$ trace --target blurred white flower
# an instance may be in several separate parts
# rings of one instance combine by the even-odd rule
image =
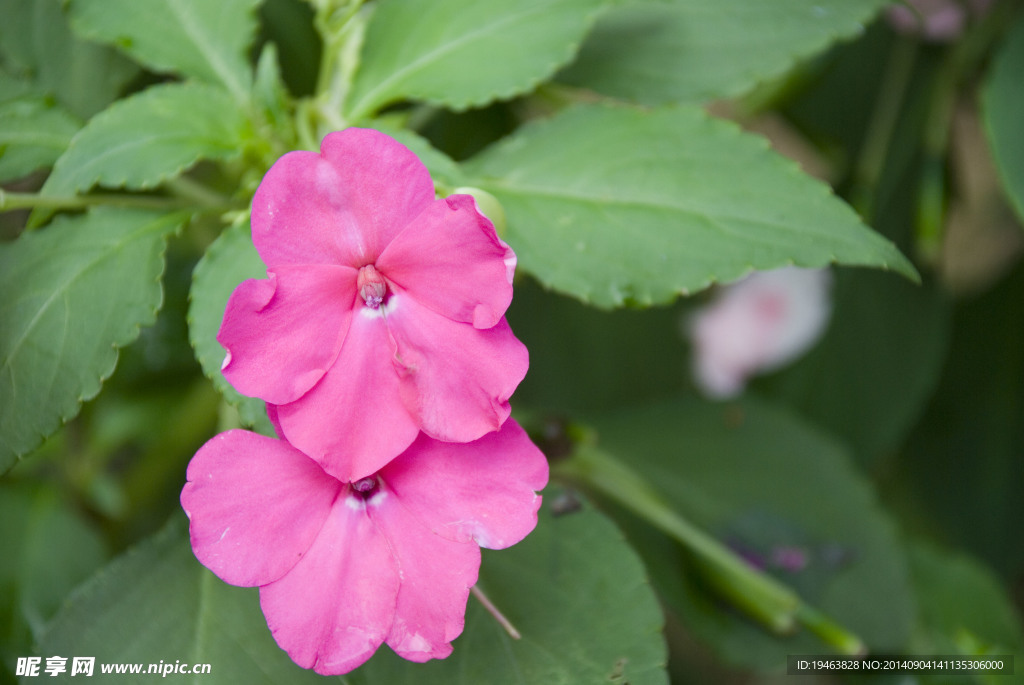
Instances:
[[[687,331],[693,342],[693,373],[698,386],[709,396],[717,398],[733,397],[743,391],[749,376],[779,368],[799,356],[815,343],[824,330],[831,314],[830,288],[832,279],[829,270],[789,267],[771,271],[755,272],[743,280],[721,288],[712,301],[687,320]]]
[[[969,15],[978,16],[987,12],[993,0],[906,0],[904,4],[893,5],[887,9],[887,18],[891,26],[901,33],[920,35],[923,39],[937,42],[946,42],[954,40],[962,34]]]

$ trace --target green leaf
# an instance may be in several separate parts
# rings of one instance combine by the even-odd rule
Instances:
[[[149,212],[98,208],[85,215],[58,219],[46,230],[24,234],[14,242],[0,246],[0,319],[5,323],[0,330],[0,471],[5,471],[80,410],[80,403],[95,396],[116,365],[118,350],[138,337],[140,326],[152,324],[163,299],[160,280],[164,267],[165,237],[183,223],[183,216]]]
[[[65,197],[86,191],[95,184],[133,189],[148,189],[176,176],[200,159],[226,159],[239,155],[248,127],[245,117],[222,89],[198,83],[172,83],[152,87],[136,95],[118,102],[91,120],[73,139],[69,148],[58,160],[40,194],[50,197]]]
[[[237,406],[243,424],[256,427],[262,434],[275,435],[267,417],[264,401],[241,395],[227,382],[220,370],[227,352],[216,340],[228,299],[235,288],[243,281],[250,278],[266,278],[266,268],[253,245],[247,224],[236,224],[225,230],[210,246],[194,270],[188,316],[189,338],[202,369],[228,401]]]
[[[138,74],[138,66],[107,47],[80,39],[72,33],[63,14],[60,0],[0,0],[0,50],[0,60],[7,70],[31,80],[39,89],[56,97],[59,103],[78,118],[86,119],[104,108],[118,96],[126,84]]]
[[[1012,609],[1013,603],[1006,590],[991,571],[968,556],[943,550],[926,543],[916,542],[910,548],[909,556],[918,602],[918,621],[913,644],[914,654],[945,654],[972,653],[963,649],[965,637],[980,646],[992,648],[991,653],[1020,653],[1024,645],[1024,636],[1019,617]],[[1010,682],[1021,682],[1024,678],[1019,671]]]
[[[314,672],[301,670],[275,644],[260,609],[257,590],[228,586],[202,567],[191,553],[184,516],[176,516],[162,531],[121,556],[77,590],[40,639],[40,655],[95,656],[94,675],[100,676],[102,663],[140,663],[144,674],[150,664],[211,664],[210,673],[195,676],[194,683],[204,679],[221,684],[258,685],[318,683],[324,680]],[[160,682],[160,676],[150,675],[134,682]]]
[[[551,514],[551,503],[559,498],[559,492],[548,490],[537,529],[522,542],[504,551],[485,552],[479,585],[523,636],[513,641],[476,600],[471,598],[464,633],[454,644],[455,651],[448,659],[420,665],[403,661],[388,650],[381,650],[374,658],[347,678],[351,685],[478,685],[518,685],[522,683],[563,683],[567,685],[602,683],[641,685],[668,683],[663,668],[666,657],[664,643],[660,635],[662,616],[640,562],[612,524],[589,507],[559,517]]]
[[[75,133],[81,128],[81,122],[61,107],[43,98],[26,97],[11,101],[0,102],[0,181],[18,179],[37,169],[51,166],[66,149]]]
[[[593,421],[600,449],[633,466],[686,517],[793,589],[811,605],[863,639],[873,650],[897,650],[909,636],[914,610],[906,562],[892,523],[886,518],[867,481],[851,467],[847,454],[833,441],[785,412],[755,401],[717,405],[691,400],[659,403],[603,415]],[[725,611],[715,596],[707,592],[707,579],[694,571],[679,548],[632,517],[622,517],[632,540],[644,557],[659,593],[692,633],[720,653],[728,663],[769,671],[785,666],[787,654],[825,652],[822,643],[807,632],[776,639],[736,613]]]
[[[695,103],[742,94],[758,84],[786,73],[798,62],[826,49],[837,40],[856,36],[887,0],[774,0],[770,2],[751,2],[747,0],[721,0],[711,3],[694,0],[642,1],[624,3],[603,15],[581,49],[578,59],[558,76],[558,80],[636,102],[655,105],[671,102]]]
[[[0,536],[4,541],[6,552],[0,560],[0,658],[6,664],[14,662],[15,658],[30,653],[33,641],[41,634],[45,622],[54,616],[68,594],[105,561],[106,553],[103,540],[94,528],[61,501],[56,491],[44,488],[27,488],[8,483],[0,486]]]
[[[662,669],[666,654],[660,635],[662,616],[639,561],[609,522],[589,509],[558,517],[543,512],[538,527],[526,540],[509,549],[485,555],[479,584],[524,635],[520,641],[512,641],[475,599],[470,598],[465,629],[449,659],[422,664],[402,661],[383,645],[372,661],[343,678],[341,682],[431,685],[533,683],[661,685],[668,682]],[[257,590],[230,587],[202,568],[192,555],[180,516],[159,534],[117,560],[78,591],[41,639],[40,654],[96,655],[98,673],[101,663],[209,663],[217,683],[322,683],[323,677],[297,667],[275,644],[259,608]]]
[[[798,409],[802,415],[846,441],[862,464],[868,467],[884,455],[898,449],[921,417],[940,377],[949,342],[950,310],[943,294],[935,285],[917,286],[887,274],[867,271],[838,272],[834,294],[835,310],[824,339],[794,365],[762,383],[770,392]]]
[[[1020,16],[996,55],[984,90],[982,103],[986,126],[991,148],[1004,188],[1019,217],[1024,223],[1024,130],[1020,124],[1024,119],[1024,92],[1020,87],[1020,75],[1024,67],[1024,16]]]
[[[712,119],[696,108],[674,107],[646,111],[598,106],[576,106],[551,119],[528,125],[463,165],[472,182],[500,199],[508,218],[508,241],[516,251],[520,265],[548,286],[601,307],[664,303],[717,282],[734,280],[755,269],[769,269],[791,264],[809,267],[836,263],[890,268],[916,279],[915,269],[891,243],[862,224],[854,212],[825,185],[803,174],[795,164],[773,153],[763,139],[743,133],[732,123]]]
[[[377,4],[366,35],[362,57],[344,111],[352,122],[365,118],[386,105],[404,99],[422,100],[461,109],[528,92],[570,60],[605,0],[523,0],[515,3],[502,0],[433,0],[427,4],[418,0],[383,0]]]
[[[73,29],[83,37],[117,46],[146,66],[161,72],[175,72],[211,83],[222,84],[237,101],[247,101],[252,81],[252,70],[246,54],[255,34],[256,26],[255,9],[260,0],[219,0],[213,3],[206,0],[71,0],[67,9]]]

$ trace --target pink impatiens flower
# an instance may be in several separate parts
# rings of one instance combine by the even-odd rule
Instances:
[[[712,302],[697,312],[687,323],[693,346],[693,368],[696,383],[708,395],[717,399],[739,395],[751,375],[779,368],[806,351],[821,335],[830,317],[831,305],[829,297],[831,274],[826,270],[789,267],[771,271],[755,272],[743,280],[723,287]]]
[[[462,632],[468,593],[477,580],[481,546],[498,549],[517,543],[536,526],[541,490],[548,479],[547,461],[514,420],[508,420],[501,429],[467,445],[441,442],[421,434],[404,453],[370,476],[351,482],[340,481],[286,442],[238,429],[218,435],[203,446],[190,463],[180,503],[189,515],[191,544],[198,559],[228,584],[260,587],[260,603],[275,640],[299,665],[325,675],[345,673],[365,662],[383,642],[405,659],[421,662],[450,655],[452,640]]]
[[[349,483],[373,474],[412,443],[420,430],[441,441],[469,442],[499,428],[510,414],[508,400],[528,369],[528,352],[512,333],[503,315],[511,300],[515,257],[468,194],[436,199],[429,171],[411,151],[379,131],[349,128],[324,137],[320,154],[302,151],[287,153],[270,168],[252,200],[252,241],[267,267],[268,279],[244,281],[231,296],[217,340],[228,350],[222,373],[240,393],[265,399],[283,438],[314,459],[332,476]]]

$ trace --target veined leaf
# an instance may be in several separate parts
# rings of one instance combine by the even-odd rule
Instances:
[[[204,677],[216,683],[244,685],[323,682],[323,677],[297,667],[275,644],[260,610],[256,589],[232,587],[219,580],[196,561],[189,546],[185,516],[176,516],[162,531],[124,554],[79,588],[39,641],[42,654],[87,655],[96,657],[95,674],[100,674],[103,663],[140,663],[145,674],[149,664],[210,664],[210,673],[195,676],[197,681]],[[155,682],[160,676],[150,674],[145,682]]]
[[[72,28],[83,37],[117,46],[145,65],[161,72],[175,72],[211,83],[221,84],[239,101],[247,101],[252,81],[252,70],[246,58],[246,52],[254,37],[256,28],[255,9],[260,0],[88,0],[71,0],[68,10]]]
[[[742,94],[760,83],[783,74],[798,62],[824,50],[836,41],[858,35],[886,0],[773,0],[769,2],[751,2],[747,0],[721,0],[711,3],[700,0],[643,0],[623,3],[603,15],[585,42],[576,61],[557,77],[560,81],[593,89],[605,94],[645,104],[677,102],[695,103]]]
[[[0,103],[0,182],[20,178],[37,169],[52,165],[68,146],[73,136],[81,128],[81,122],[58,105],[41,98],[28,97]]]
[[[478,685],[516,685],[527,683],[642,685],[667,684],[665,644],[660,636],[662,616],[639,559],[608,520],[585,504],[575,512],[555,516],[550,505],[561,493],[547,489],[537,529],[523,541],[508,549],[484,554],[479,585],[523,636],[513,641],[476,600],[471,598],[463,634],[454,644],[455,653],[444,660],[418,664],[402,661],[386,648],[347,678],[350,685]]]
[[[889,268],[916,279],[914,268],[889,241],[863,225],[855,213],[823,184],[803,174],[796,165],[768,149],[767,142],[693,108],[675,107],[647,111],[599,106],[577,106],[549,120],[529,125],[464,164],[470,183],[490,192],[501,201],[508,217],[508,241],[516,251],[520,265],[550,287],[601,307],[660,304],[719,282],[732,281],[753,270],[793,265],[815,267],[833,263]]]
[[[119,95],[126,84],[139,73],[138,66],[109,47],[80,39],[72,33],[62,10],[62,0],[0,0],[0,61],[11,74],[23,77],[41,92],[55,97],[58,103],[76,117],[86,119],[103,109]]]
[[[346,114],[353,121],[368,117],[383,106],[404,99],[423,100],[462,109],[527,92],[571,59],[605,0],[475,0],[469,4],[463,0],[383,0],[377,4],[367,30],[363,52],[345,108]]]
[[[219,88],[198,83],[172,83],[152,87],[132,97],[119,101],[89,121],[73,139],[69,148],[57,161],[41,192],[44,196],[63,197],[86,191],[94,185],[135,189],[147,189],[177,175],[200,159],[227,159],[239,154],[248,125],[237,105]]]
[[[5,471],[79,411],[82,402],[95,396],[116,365],[118,350],[138,337],[140,326],[152,324],[163,299],[160,278],[164,268],[165,237],[183,223],[183,216],[144,211],[98,208],[85,215],[59,218],[45,230],[24,234],[14,242],[0,245],[0,310],[0,464],[0,471]]]

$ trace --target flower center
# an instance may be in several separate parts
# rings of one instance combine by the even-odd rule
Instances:
[[[370,476],[361,479],[353,483],[352,486],[355,495],[365,500],[370,498],[376,493],[379,484],[376,476]]]
[[[360,268],[357,278],[357,288],[360,295],[364,301],[366,306],[372,309],[377,309],[383,304],[388,293],[386,281],[383,276],[377,271],[373,265],[366,265]]]

